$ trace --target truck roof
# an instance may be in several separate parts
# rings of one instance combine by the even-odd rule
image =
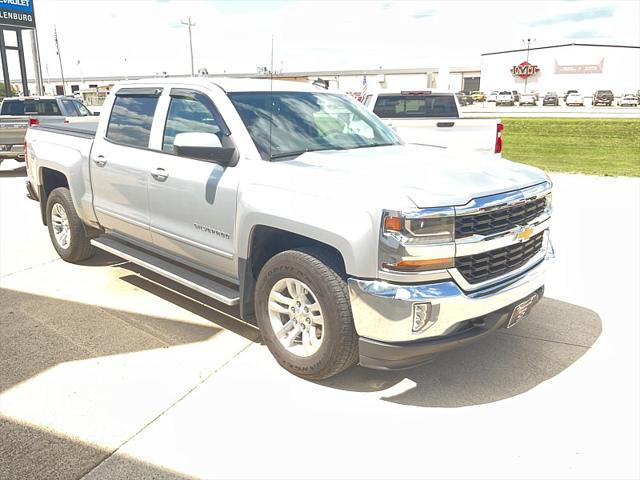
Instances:
[[[63,95],[49,96],[45,95],[39,96],[35,96],[26,96],[6,97],[2,100],[7,101],[27,101],[50,100],[55,100],[61,98],[65,98],[76,99],[72,96]]]
[[[191,78],[168,78],[150,78],[131,81],[123,81],[118,83],[118,87],[128,85],[133,86],[142,84],[147,85],[177,84],[184,85],[198,85],[205,86],[213,84],[218,86],[227,92],[237,92],[276,91],[295,91],[324,92],[325,90],[310,83],[293,81],[280,80],[274,79],[272,82],[269,78],[259,79],[243,79],[222,77],[218,78],[195,77]]]

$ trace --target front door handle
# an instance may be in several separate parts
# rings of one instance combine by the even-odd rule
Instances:
[[[161,168],[156,168],[151,174],[154,179],[161,182],[165,181],[168,177],[169,176],[165,169]]]
[[[100,167],[104,167],[106,164],[106,160],[103,155],[98,155],[98,156],[93,158],[94,163],[98,166]]]

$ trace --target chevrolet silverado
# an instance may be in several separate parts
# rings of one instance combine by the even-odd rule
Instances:
[[[244,321],[257,323],[266,345],[282,367],[306,379],[328,378],[355,364],[381,369],[403,368],[429,361],[438,353],[470,343],[501,327],[510,327],[526,317],[543,294],[545,274],[554,256],[550,239],[551,183],[542,170],[486,155],[456,152],[438,147],[405,144],[383,122],[350,97],[296,82],[260,80],[156,79],[123,82],[112,89],[94,133],[71,125],[29,127],[25,145],[28,196],[39,201],[41,218],[60,257],[69,262],[83,262],[99,248],[182,284],[221,303],[238,307],[237,314]]]

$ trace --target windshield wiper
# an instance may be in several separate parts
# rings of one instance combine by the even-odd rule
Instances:
[[[328,150],[330,149],[307,149],[303,150],[287,152],[273,154],[269,157],[272,159],[276,159],[301,155],[305,153],[319,151]]]
[[[385,143],[383,144],[364,145],[360,145],[345,147],[335,147],[316,149],[308,149],[290,152],[286,153],[279,153],[271,155],[270,159],[277,159],[281,158],[297,156],[310,152],[325,151],[329,151],[333,150],[336,151],[349,150],[363,148],[368,148],[397,145],[394,143]]]

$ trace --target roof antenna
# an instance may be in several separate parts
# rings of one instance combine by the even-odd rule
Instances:
[[[273,73],[274,51],[274,36],[272,33],[271,40],[271,48],[270,71],[270,104],[269,139],[269,160],[273,159],[272,158],[272,134],[273,112]]]

